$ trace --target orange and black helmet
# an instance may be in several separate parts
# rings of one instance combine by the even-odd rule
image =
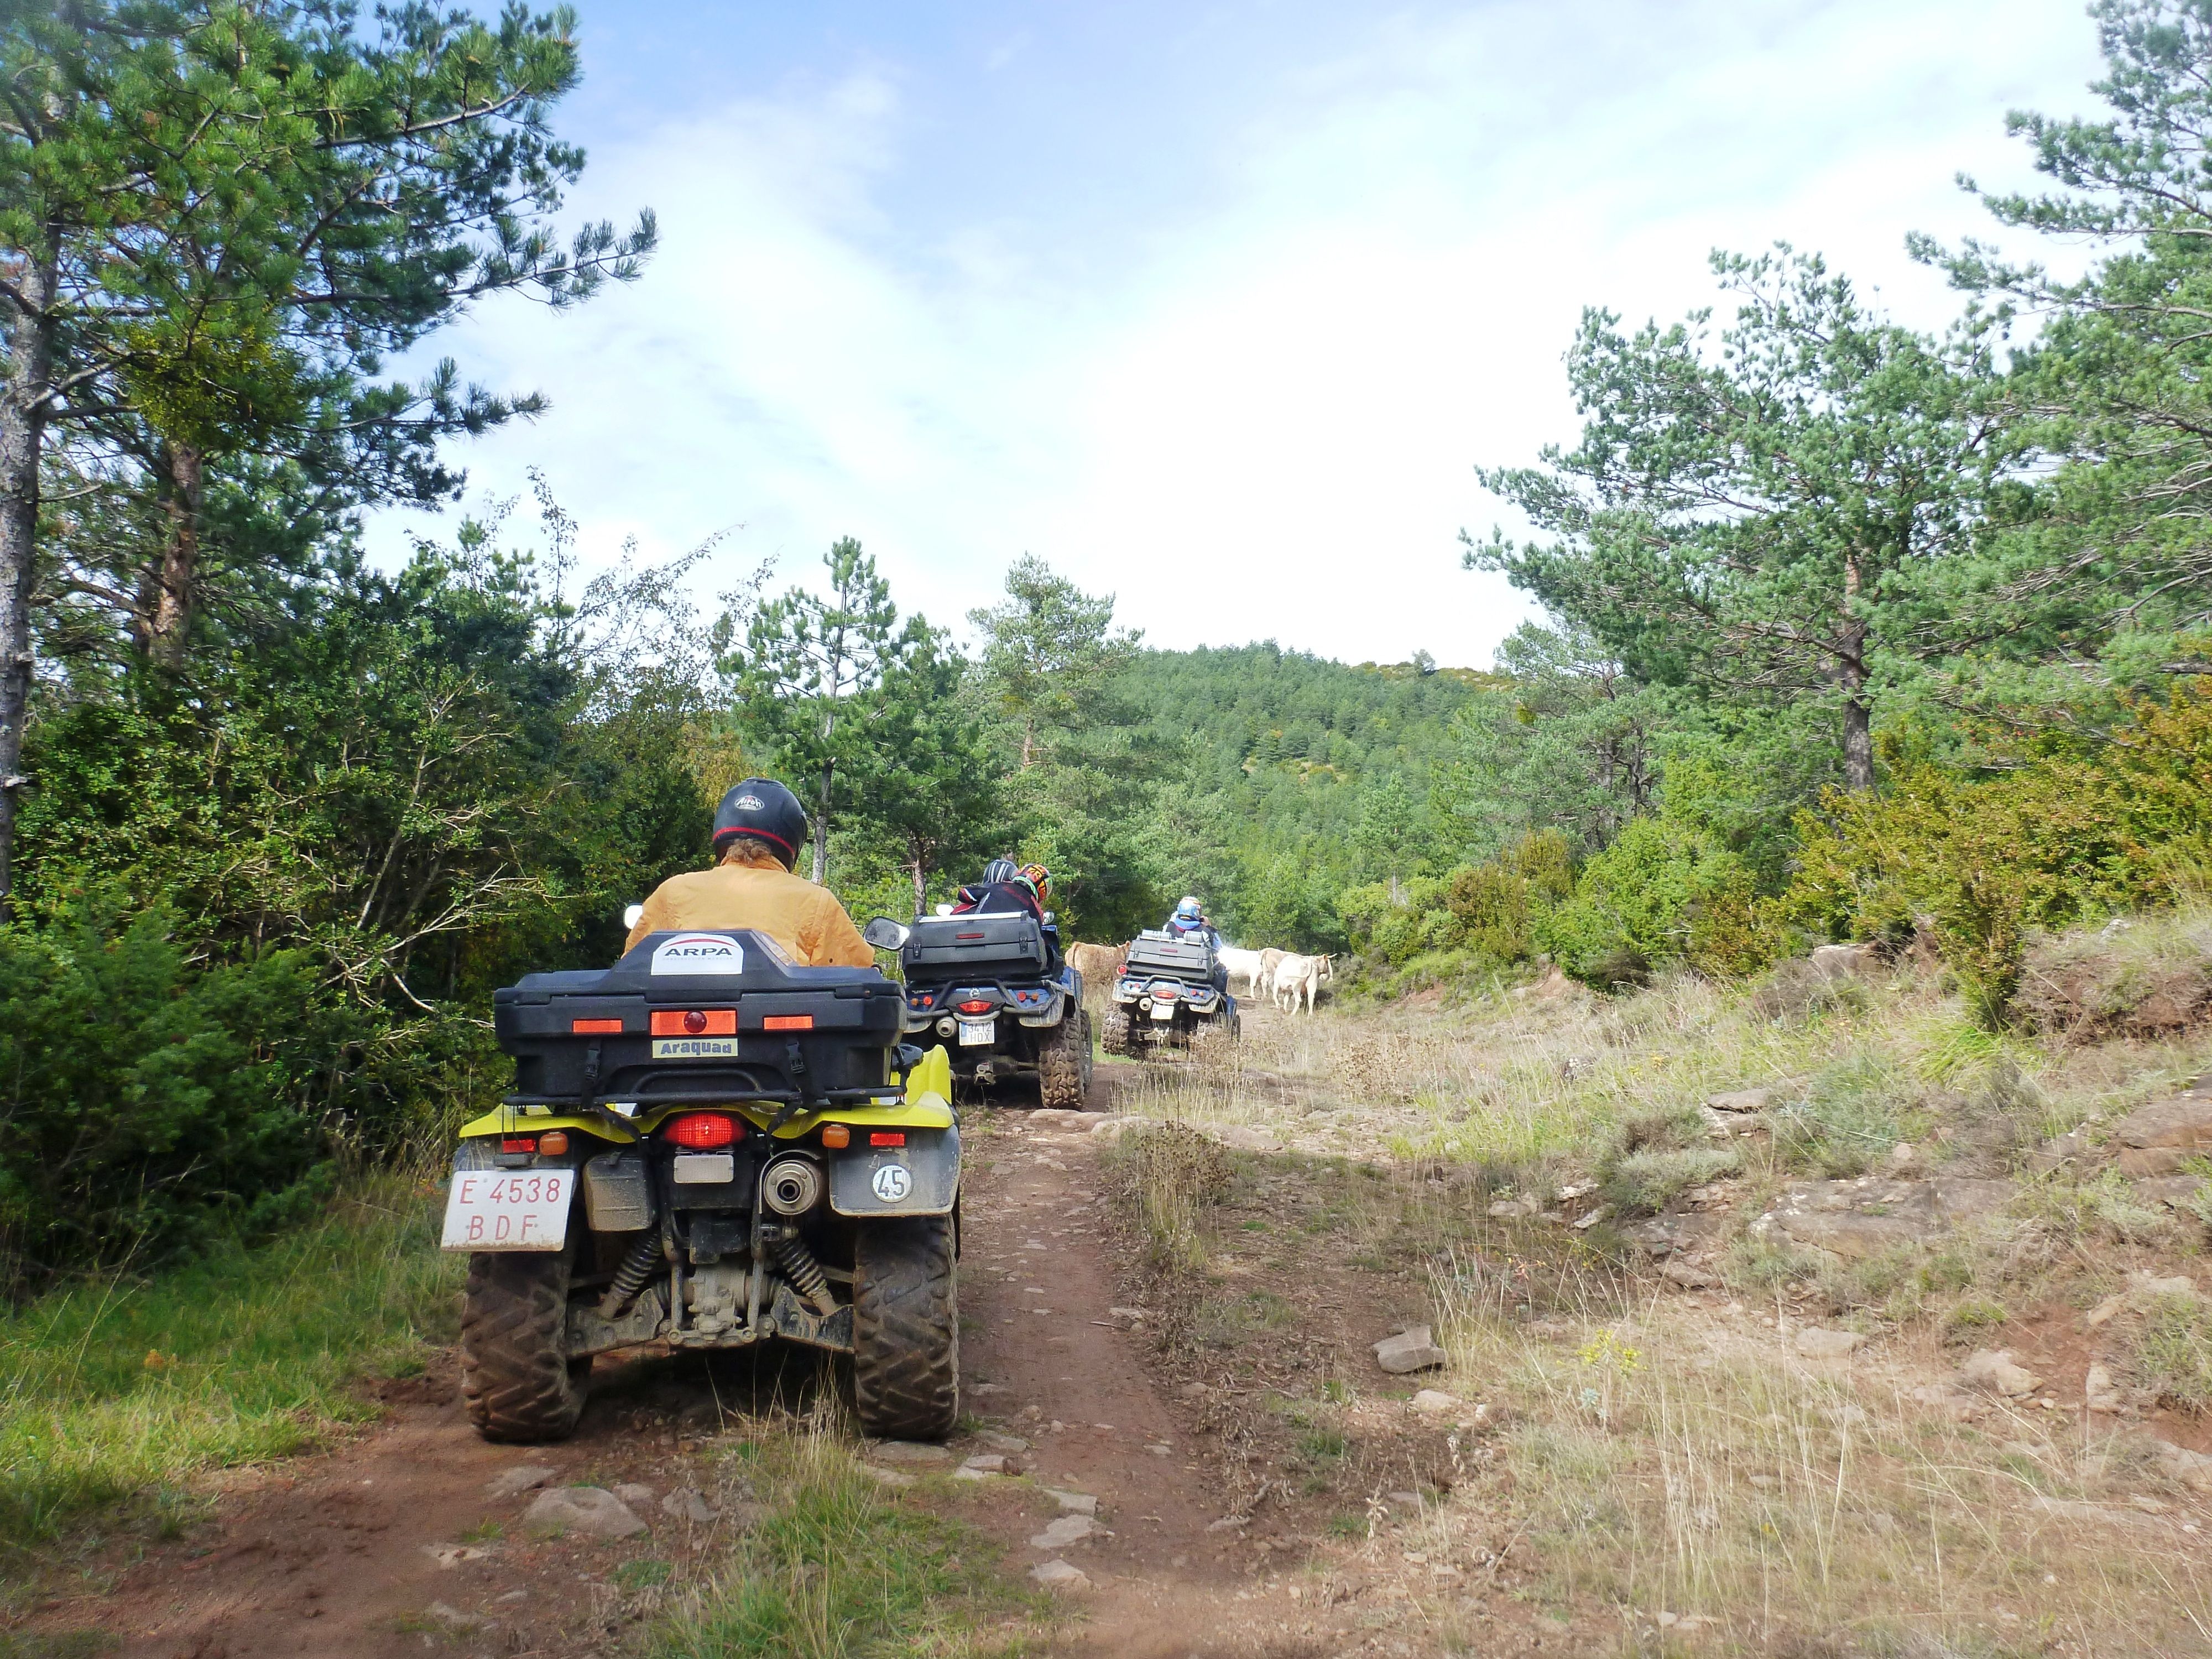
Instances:
[[[1030,884],[1041,904],[1048,902],[1050,873],[1047,867],[1040,863],[1031,862],[1022,866],[1018,873],[1019,878]]]

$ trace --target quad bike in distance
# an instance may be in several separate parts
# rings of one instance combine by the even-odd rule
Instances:
[[[577,1424],[595,1355],[656,1341],[678,1349],[732,1349],[777,1340],[848,1356],[855,1411],[866,1432],[892,1438],[942,1439],[959,1410],[957,1286],[961,1144],[946,1055],[901,1043],[901,989],[873,969],[793,967],[768,937],[747,929],[654,933],[607,970],[535,974],[495,994],[495,1030],[517,1068],[515,1092],[462,1129],[446,1208],[443,1248],[470,1255],[461,1340],[465,1406],[484,1438],[514,1443],[561,1439]]]
[[[1081,977],[1068,967],[1054,973],[1043,929],[1033,916],[1020,915],[971,915],[917,918],[909,927],[880,918],[869,926],[898,939],[905,999],[904,1030],[917,1043],[933,1037],[945,1044],[955,1079],[980,1088],[1034,1079],[1042,1107],[1081,1109],[1088,1102],[1093,1066],[1091,1023],[1083,1002]]]
[[[1236,1040],[1240,1018],[1235,1000],[1222,988],[1215,950],[1206,940],[1147,930],[1133,941],[1103,1022],[1102,1043],[1107,1051],[1136,1058],[1153,1046],[1206,1047]]]

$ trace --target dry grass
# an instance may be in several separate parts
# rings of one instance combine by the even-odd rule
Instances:
[[[1459,1478],[1402,1523],[1376,1493],[1337,1565],[1387,1574],[1444,1644],[1488,1651],[1492,1596],[1508,1585],[1588,1650],[1938,1654],[2212,1651],[2212,1594],[2203,1501],[2160,1475],[2140,1430],[2113,1433],[2111,1420],[1990,1401],[1964,1413],[1946,1388],[1963,1346],[1994,1346],[2025,1310],[2087,1302],[2203,1236],[2114,1176],[2041,1177],[1983,1227],[1856,1264],[1741,1241],[1733,1278],[1745,1297],[1655,1296],[1617,1234],[1488,1222],[1492,1196],[1603,1176],[1603,1197],[1626,1212],[1662,1206],[1692,1183],[1722,1178],[1741,1228],[1783,1180],[1884,1168],[1900,1143],[1936,1170],[1984,1176],[2017,1171],[2039,1139],[2079,1127],[2093,1143],[2122,1114],[2199,1072],[2212,1051],[2200,1035],[2082,1045],[1988,1036],[1936,982],[1899,975],[1789,1018],[1766,1018],[1750,997],[1683,977],[1628,999],[1503,994],[1467,1006],[1249,1019],[1234,1054],[1150,1067],[1121,1094],[1125,1109],[1208,1130],[1235,1147],[1236,1183],[1322,1189],[1323,1248],[1364,1270],[1406,1276],[1431,1263],[1432,1304],[1451,1367],[1421,1382],[1503,1408],[1509,1429],[1451,1437]],[[2187,1408],[2212,1389],[2202,1304],[2140,1321],[2136,1382]],[[1211,1216],[1176,1194],[1165,1164],[1156,1177],[1132,1170],[1131,1203],[1160,1182],[1154,1261],[1205,1277]],[[1710,1095],[1787,1079],[1765,1137],[1717,1144],[1700,1138]],[[1301,1403],[1311,1481],[1326,1476],[1330,1437],[1379,1401],[1370,1371],[1330,1380],[1366,1404]],[[1801,1361],[1789,1344],[1794,1327],[1846,1314],[1879,1345],[1836,1366]],[[1275,1261],[1275,1282],[1296,1288],[1302,1275]]]

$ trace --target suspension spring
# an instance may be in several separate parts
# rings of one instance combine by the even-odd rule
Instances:
[[[641,1234],[626,1254],[600,1304],[601,1316],[612,1319],[626,1310],[653,1274],[663,1255],[659,1231],[655,1227]]]
[[[836,1309],[822,1267],[793,1228],[783,1228],[773,1243],[774,1253],[787,1279],[812,1311],[826,1316]]]

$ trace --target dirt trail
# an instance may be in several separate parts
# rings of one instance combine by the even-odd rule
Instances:
[[[214,1500],[212,1516],[183,1538],[110,1559],[82,1594],[51,1598],[33,1611],[32,1629],[48,1634],[97,1632],[128,1659],[375,1659],[428,1650],[556,1655],[600,1654],[618,1644],[623,1617],[612,1578],[623,1561],[647,1555],[703,1572],[726,1540],[643,1505],[653,1534],[623,1544],[522,1539],[516,1522],[531,1494],[495,1496],[487,1488],[501,1473],[532,1465],[551,1470],[545,1485],[644,1483],[661,1495],[697,1479],[689,1454],[725,1412],[804,1403],[816,1371],[805,1354],[775,1360],[653,1358],[602,1367],[583,1425],[569,1443],[541,1448],[492,1447],[477,1439],[460,1414],[450,1361],[431,1376],[385,1389],[388,1415],[378,1427],[333,1451],[231,1477]],[[989,1481],[957,1501],[1006,1546],[1009,1575],[1057,1558],[1090,1578],[1057,1652],[1139,1658],[1308,1652],[1251,1601],[1267,1594],[1232,1557],[1236,1538],[1207,1530],[1220,1517],[1221,1486],[1194,1452],[1186,1403],[1164,1397],[1151,1372],[1147,1338],[1122,1328],[1091,1115],[1010,1112],[976,1115],[961,1279],[968,1410],[1032,1446],[1019,1460],[1035,1484]],[[1045,1487],[1096,1495],[1103,1534],[1055,1551],[1027,1541],[1061,1513]],[[1100,1073],[1109,1101],[1117,1067]]]
[[[1234,1535],[1207,1529],[1224,1518],[1221,1485],[1196,1452],[1187,1404],[1166,1396],[1149,1361],[1148,1340],[1116,1316],[1115,1279],[1091,1127],[1099,1120],[1073,1113],[1005,1114],[980,1137],[963,1265],[963,1366],[969,1410],[1034,1443],[1026,1460],[1036,1486],[1096,1495],[1102,1522],[1113,1534],[1059,1551],[1029,1547],[1027,1540],[1060,1512],[1042,1490],[1006,1518],[1011,1565],[1065,1559],[1092,1581],[1079,1596],[1087,1620],[1060,1651],[1140,1659],[1304,1651],[1254,1602],[1252,1580],[1231,1557]],[[1109,1095],[1118,1067],[1100,1068]]]

